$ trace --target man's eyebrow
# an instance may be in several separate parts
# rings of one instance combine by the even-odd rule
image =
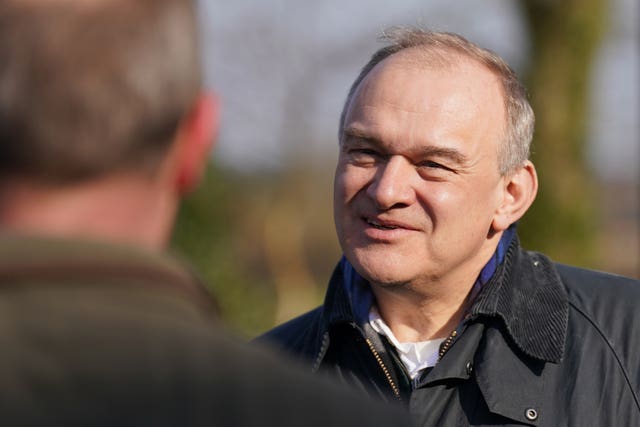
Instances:
[[[344,138],[352,138],[362,140],[373,143],[380,144],[380,140],[374,136],[359,129],[354,127],[349,127],[344,129],[343,134]]]
[[[438,157],[448,159],[459,165],[465,165],[468,161],[468,157],[455,148],[444,147],[435,145],[426,145],[412,150],[414,155],[421,157]],[[362,130],[355,127],[346,127],[343,132],[345,139],[351,138],[368,142],[377,145],[383,145],[380,139]]]
[[[432,145],[428,145],[417,150],[417,154],[426,157],[438,157],[445,158],[449,159],[458,164],[462,165],[468,162],[468,157],[462,153],[458,150],[453,148],[441,147]]]

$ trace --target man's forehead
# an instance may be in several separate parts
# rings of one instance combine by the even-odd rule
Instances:
[[[507,115],[500,79],[485,66],[477,61],[460,57],[447,63],[440,62],[437,66],[425,65],[425,61],[421,61],[421,52],[414,50],[393,55],[378,64],[360,84],[351,102],[345,118],[344,130],[349,130],[350,135],[360,132],[371,138],[383,140],[387,143],[413,141],[413,144],[421,145],[426,141],[471,141],[483,134],[492,140],[500,140]]]
[[[499,78],[484,65],[474,60],[460,57],[449,62],[433,62],[422,60],[419,56],[422,52],[406,52],[402,51],[389,57],[377,64],[362,81],[356,90],[350,107],[355,107],[365,98],[368,102],[373,101],[372,96],[382,96],[386,103],[395,98],[402,104],[412,103],[419,104],[426,100],[424,96],[432,96],[436,93],[454,95],[481,103],[499,101],[503,96],[502,84]]]
[[[417,48],[409,48],[394,54],[377,64],[362,81],[356,90],[347,111],[347,117],[355,113],[354,108],[358,109],[367,104],[379,105],[383,103],[389,106],[396,105],[408,112],[425,112],[422,107],[427,105],[429,109],[437,107],[432,101],[434,97],[443,101],[439,105],[438,110],[456,109],[455,104],[468,111],[473,105],[483,109],[490,105],[494,108],[504,109],[504,93],[501,81],[497,75],[483,64],[474,59],[465,57],[456,52],[439,53],[438,55],[446,55],[433,60],[424,56],[425,52]]]

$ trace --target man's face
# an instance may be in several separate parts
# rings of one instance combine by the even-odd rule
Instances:
[[[377,65],[359,86],[347,111],[342,135],[334,189],[334,215],[339,241],[346,256],[360,274],[374,284],[387,285],[433,283],[470,285],[495,249],[500,236],[491,232],[493,218],[505,195],[504,180],[499,173],[497,155],[505,124],[503,100],[498,79],[480,65],[468,60],[443,68],[425,68],[415,62],[415,53],[408,50],[393,55]]]

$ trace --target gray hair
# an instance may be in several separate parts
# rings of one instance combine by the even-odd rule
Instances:
[[[498,77],[501,82],[507,119],[505,133],[505,139],[500,146],[498,154],[499,170],[504,175],[513,171],[523,164],[529,157],[535,119],[533,111],[528,101],[526,91],[514,72],[503,59],[493,52],[475,45],[459,35],[445,32],[435,32],[413,28],[395,28],[385,32],[381,38],[387,45],[374,53],[351,86],[341,114],[339,132],[343,132],[345,118],[352,99],[360,84],[376,65],[393,54],[408,48],[417,48],[425,53],[430,65],[439,66],[452,63],[455,59],[450,52],[476,61],[485,66]]]
[[[71,182],[90,178],[121,169],[154,170],[173,140],[179,122],[184,117],[200,91],[201,74],[194,0],[105,0],[90,2],[79,0],[34,1],[1,0],[0,5],[0,178],[14,176],[54,183]]]

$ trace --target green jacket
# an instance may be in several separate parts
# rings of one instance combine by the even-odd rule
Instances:
[[[164,255],[98,243],[9,236],[0,236],[0,424],[8,426],[183,426],[406,425],[406,421],[394,411],[376,408],[329,383],[291,369],[260,349],[249,349],[220,330],[215,314],[215,303],[204,288],[184,266]]]

